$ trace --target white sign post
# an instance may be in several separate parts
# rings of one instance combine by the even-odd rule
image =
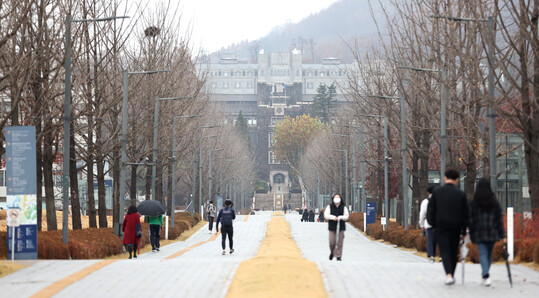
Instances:
[[[11,258],[12,262],[14,261],[15,251],[15,244],[16,240],[15,233],[15,228],[20,226],[19,225],[19,216],[20,214],[19,209],[9,209],[8,212],[7,222],[7,226],[11,226],[12,227],[11,240]]]
[[[366,214],[364,211],[363,215],[364,219],[364,232],[366,232],[366,225],[367,227],[366,220]]]
[[[169,223],[170,222],[168,220],[169,216],[165,216],[165,239],[169,240],[168,239]]]
[[[386,217],[381,217],[381,223],[383,227],[384,232],[386,228]]]
[[[513,207],[508,207],[506,212],[507,216],[507,249],[509,257],[508,258],[509,261],[513,261],[514,257],[514,222]]]

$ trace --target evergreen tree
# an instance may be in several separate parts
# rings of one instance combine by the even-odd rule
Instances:
[[[324,84],[320,84],[317,89],[317,94],[313,98],[313,102],[311,110],[311,116],[316,118],[325,123],[329,122],[329,118],[331,115],[331,111],[332,107],[336,104],[336,99],[334,99],[336,92],[336,87],[333,82],[329,87]]]
[[[243,114],[241,110],[240,111],[236,121],[235,126],[236,129],[240,135],[247,143],[250,148],[251,146],[249,131],[247,121],[243,116]]]

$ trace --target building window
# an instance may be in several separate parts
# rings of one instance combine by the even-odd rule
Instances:
[[[272,117],[271,120],[271,126],[276,126],[279,122],[284,121],[284,118],[282,117]]]
[[[244,72],[243,70],[243,76],[247,75],[246,74],[245,70]]]
[[[298,70],[300,69],[296,70],[296,76],[300,76],[300,71]]]
[[[255,127],[257,124],[257,119],[255,118],[248,118],[248,126]]]
[[[314,76],[318,76],[318,71],[316,70],[315,69]]]
[[[235,76],[241,76],[241,72],[240,71],[236,71]],[[244,75],[244,72],[243,73]]]
[[[308,82],[307,85],[307,89],[313,89],[314,87],[313,83],[312,82]]]
[[[280,163],[276,157],[273,151],[269,151],[268,154],[268,163],[271,164],[280,164]]]
[[[235,88],[237,89],[241,88],[241,83],[240,82],[236,82],[235,84]]]
[[[211,88],[214,89],[216,88],[216,83],[211,83]]]
[[[224,71],[224,75],[225,77],[228,76],[228,71]]]
[[[226,89],[229,87],[228,82],[224,82],[223,84],[223,88]]]
[[[253,82],[252,81],[248,81],[247,84],[247,88],[253,88]]]
[[[265,75],[265,71],[263,70],[261,70],[261,76],[264,76]]]
[[[268,135],[268,147],[273,147],[275,142],[274,138],[274,134],[273,132],[269,132]]]
[[[218,73],[218,76],[221,76],[222,74],[220,70]]]

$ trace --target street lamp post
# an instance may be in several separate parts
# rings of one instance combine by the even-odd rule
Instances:
[[[212,152],[220,151],[224,150],[221,148],[217,148],[219,149],[209,149],[209,161],[208,180],[208,200],[211,201],[212,201],[212,182],[213,178],[212,177]]]
[[[359,114],[358,116],[366,117],[381,118],[383,119],[384,133],[383,131],[384,137],[384,203],[385,207],[384,214],[389,221],[389,208],[388,187],[389,182],[388,169],[388,164],[389,160],[388,151],[389,144],[388,135],[389,135],[388,128],[388,124],[387,117],[383,115],[363,114]]]
[[[66,15],[66,25],[65,49],[66,53],[65,62],[65,87],[64,110],[64,145],[63,152],[64,156],[63,165],[63,187],[62,191],[63,195],[63,219],[62,238],[64,243],[68,244],[68,212],[67,212],[69,204],[69,189],[70,185],[69,174],[70,169],[69,164],[71,158],[70,153],[71,117],[71,52],[72,48],[71,43],[71,31],[72,23],[97,22],[128,18],[128,16],[120,16],[90,19],[72,19],[72,15]]]
[[[446,16],[440,16],[436,15],[431,17],[435,19],[442,19],[459,22],[468,22],[487,23],[487,54],[489,63],[488,82],[488,90],[490,99],[488,116],[489,120],[489,156],[490,182],[492,190],[495,194],[497,191],[497,180],[496,157],[496,129],[495,118],[497,117],[495,109],[494,63],[495,63],[494,55],[495,45],[495,25],[493,16],[489,16],[485,19],[476,19]]]
[[[401,92],[401,97],[393,96],[369,95],[365,95],[368,97],[388,99],[400,99],[401,117],[401,139],[402,177],[402,185],[403,217],[404,225],[405,229],[408,229],[408,217],[407,198],[408,194],[407,163],[407,146],[406,137],[405,118],[406,114],[405,103],[404,92]]]
[[[444,182],[444,176],[446,168],[447,139],[446,128],[447,91],[446,84],[446,80],[447,72],[445,67],[440,70],[434,69],[417,68],[415,67],[401,66],[398,68],[421,72],[437,72],[441,73],[441,111],[440,134],[440,140],[441,146],[440,150],[441,154],[440,169],[440,179],[442,185]]]
[[[195,133],[195,147],[193,161],[193,174],[192,189],[191,196],[194,207],[193,206],[194,211],[192,212],[196,212],[196,210],[200,207],[196,204],[201,202],[201,199],[199,195],[198,201],[194,196],[196,193],[197,181],[196,176],[197,178],[197,163],[200,161],[197,161],[197,155],[199,154],[198,150],[199,142],[199,133],[200,129],[211,128],[222,127],[219,125],[214,125],[212,126],[200,126],[196,128]]]
[[[199,169],[199,176],[198,174],[199,180],[199,210],[201,213],[201,215],[203,215],[203,211],[202,206],[203,206],[202,201],[202,187],[203,183],[202,176],[202,169],[203,153],[202,142],[200,142],[199,147],[199,165],[198,163]],[[220,135],[214,135],[210,136],[205,136],[202,138],[215,138],[219,136]]]
[[[192,118],[199,117],[199,115],[192,115],[188,116],[174,116],[173,121],[173,133],[172,154],[172,181],[171,185],[172,209],[170,216],[171,216],[171,225],[172,229],[174,227],[175,205],[175,201],[174,197],[175,191],[175,185],[176,181],[175,179],[176,157],[176,119],[181,118]]]
[[[142,74],[154,74],[158,73],[169,72],[169,70],[138,71],[134,72],[130,72],[125,68],[123,78],[123,90],[122,113],[122,134],[120,135],[121,147],[120,173],[119,190],[119,199],[123,206],[123,199],[125,195],[126,172],[127,160],[127,129],[128,107],[128,79],[129,75]],[[121,225],[123,221],[123,208],[124,207],[120,206],[119,215],[118,219],[119,221],[113,224],[114,231],[116,235],[121,236]]]
[[[157,162],[157,144],[158,136],[159,102],[162,100],[177,100],[190,99],[193,97],[180,97],[162,98],[156,97],[155,100],[154,118],[153,137],[153,152],[152,159],[153,163],[152,170],[152,178],[151,183],[152,195],[152,199],[155,200],[157,199],[156,192],[156,182],[157,176],[156,178]]]

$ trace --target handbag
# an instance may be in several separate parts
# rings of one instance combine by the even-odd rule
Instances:
[[[137,238],[141,238],[142,237],[141,226],[139,222],[137,222],[136,225],[136,236]]]

